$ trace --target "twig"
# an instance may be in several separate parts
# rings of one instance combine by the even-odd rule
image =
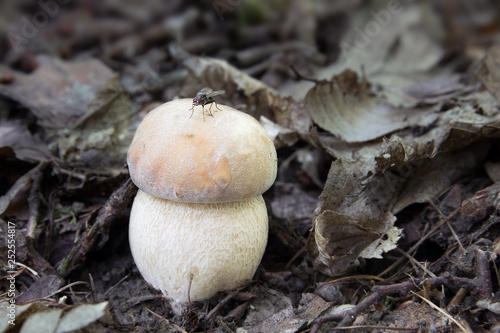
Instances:
[[[122,211],[128,207],[132,201],[136,193],[137,189],[129,178],[116,190],[112,193],[108,201],[101,207],[94,223],[90,228],[90,230],[84,233],[70,253],[58,268],[58,270],[62,276],[66,276],[76,265],[84,260],[88,252],[92,249],[94,250],[99,249],[105,244],[109,237],[109,230],[116,219],[117,213]]]
[[[455,295],[449,303],[448,302],[447,309],[448,311],[459,304],[465,297],[468,291],[464,288],[462,286],[455,294]]]
[[[433,303],[427,299],[423,297],[412,291],[410,291],[411,293],[420,298],[430,306],[435,309],[441,313],[453,322],[465,333],[471,333],[463,327],[460,323],[444,310],[437,306]]]
[[[369,325],[354,325],[356,326],[351,326],[336,328],[336,330],[346,330],[365,329],[386,330],[401,331],[414,332],[418,332],[420,328],[402,328],[385,326]]]
[[[74,282],[69,284],[63,287],[48,295],[43,298],[46,298],[51,297],[56,294],[65,290],[66,289],[70,288],[76,285],[80,285],[83,284],[88,285],[88,283],[84,281],[76,281]]]
[[[33,176],[33,180],[28,199],[29,216],[27,225],[26,230],[26,236],[34,240],[35,238],[35,233],[39,217],[40,197],[40,187],[43,176],[42,172],[48,164],[48,162],[41,162],[33,171],[32,178]]]
[[[411,255],[415,253],[416,251],[424,241],[425,241],[435,232],[460,211],[459,207],[452,212],[445,218],[438,223],[426,234],[418,241],[413,245],[407,253]],[[391,271],[403,262],[405,258],[400,258],[377,276],[381,276],[385,275]]]
[[[330,281],[326,282],[319,287],[320,288],[329,284],[347,280],[362,279],[371,279],[381,281],[382,281],[386,280],[377,276],[371,275],[355,275],[353,276],[349,276],[340,278]]]
[[[477,278],[471,279],[451,276],[447,271],[441,276],[425,279],[415,279],[397,284],[385,286],[373,286],[372,293],[365,298],[357,305],[346,313],[335,329],[349,326],[355,321],[356,317],[379,299],[390,294],[397,293],[403,295],[407,294],[425,283],[430,287],[434,287],[440,285],[448,285],[457,289],[463,288],[468,290],[477,297],[481,299],[491,299],[492,291],[488,260],[486,253],[477,247],[475,251],[476,256],[475,258],[476,262]],[[331,316],[326,316],[316,319],[311,329],[311,333],[316,333],[324,323],[339,320],[338,314]]]
[[[294,261],[304,253],[305,253],[307,248],[308,247],[304,246],[289,260],[285,266],[286,269],[288,269]]]
[[[94,282],[93,277],[91,273],[89,273],[89,278],[91,290],[91,292],[93,303],[97,303],[97,293]]]
[[[178,330],[183,333],[188,333],[188,332],[184,330],[179,326],[173,323],[172,323],[167,319],[158,314],[151,310],[147,308],[146,309],[146,310],[154,315],[159,318],[165,321],[166,321],[167,324],[171,325]]]
[[[413,263],[421,269],[428,275],[434,278],[437,276],[432,272],[430,271],[423,265],[410,255],[403,250],[399,248],[396,249],[396,250],[411,261]]]
[[[211,329],[212,328],[215,322],[217,314],[221,308],[223,306],[228,302],[234,297],[234,293],[229,293],[226,297],[215,306],[207,315],[207,319],[210,320],[211,324],[210,322]]]
[[[456,233],[454,229],[449,222],[449,220],[447,220],[446,223],[452,234],[459,245],[460,249],[461,249],[463,254],[467,253]],[[435,207],[434,208],[439,214],[443,218],[445,217],[444,213],[440,210],[432,200],[429,200],[428,202],[431,206]]]
[[[128,278],[131,274],[132,273],[128,273],[127,275],[122,278],[116,283],[112,286],[104,293],[104,297],[105,297],[120,284]]]

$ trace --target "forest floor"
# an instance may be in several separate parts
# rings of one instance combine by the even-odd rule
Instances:
[[[500,6],[494,1],[326,1],[279,0],[145,1],[24,0],[0,4],[0,90],[0,333],[15,332],[420,332],[500,332],[500,61]],[[168,298],[147,284],[135,265],[128,242],[128,226],[131,206],[137,190],[127,173],[126,154],[138,125],[150,109],[177,98],[193,98],[203,87],[226,91],[216,101],[247,113],[259,120],[274,142],[279,157],[276,183],[264,194],[269,216],[269,236],[266,251],[254,279],[238,290],[224,291],[207,301],[189,303],[180,317],[173,314]]]

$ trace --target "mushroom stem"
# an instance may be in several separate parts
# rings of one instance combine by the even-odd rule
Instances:
[[[177,202],[152,196],[139,190],[133,204],[130,218],[129,235],[132,254],[139,270],[147,282],[173,299],[172,309],[179,315],[181,311],[181,305],[189,300],[194,301],[208,299],[219,291],[234,289],[252,277],[260,262],[267,244],[268,224],[267,210],[262,195],[239,201],[222,203],[189,203]]]

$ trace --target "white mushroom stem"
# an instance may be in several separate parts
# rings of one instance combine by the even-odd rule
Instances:
[[[173,298],[173,309],[179,315],[181,305],[189,300],[193,301],[208,299],[219,291],[233,289],[252,277],[261,260],[267,243],[268,221],[266,206],[261,195],[240,201],[223,203],[184,203],[158,198],[139,190],[133,204],[130,219],[129,234],[131,250],[135,261],[145,280],[165,294]]]

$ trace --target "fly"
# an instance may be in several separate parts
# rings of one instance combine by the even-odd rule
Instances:
[[[203,112],[203,118],[205,122],[205,116],[204,107],[205,105],[215,103],[215,105],[218,110],[222,111],[222,110],[218,108],[217,103],[214,98],[214,96],[220,95],[225,93],[225,91],[224,90],[218,91],[213,91],[212,89],[208,88],[204,88],[198,92],[193,100],[193,104],[191,109],[190,109],[192,112],[190,118],[191,118],[194,112],[194,107],[200,105],[202,106]],[[211,116],[213,117],[213,113],[212,115],[211,110],[212,105],[210,105],[209,111]]]

